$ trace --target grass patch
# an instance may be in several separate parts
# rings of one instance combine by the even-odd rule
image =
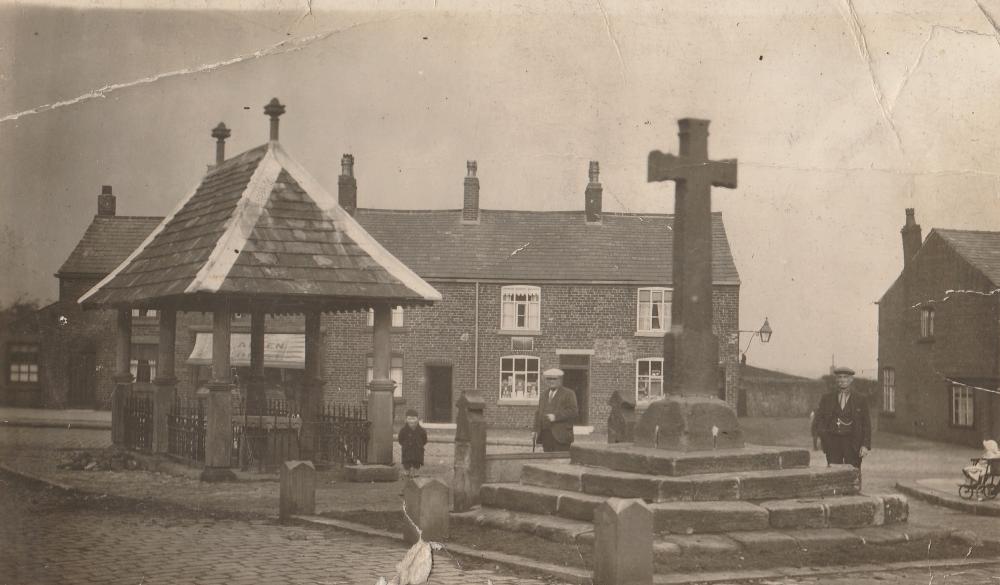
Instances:
[[[656,573],[677,573],[734,570],[750,570],[780,567],[810,567],[843,566],[927,560],[965,558],[976,559],[1000,558],[1000,546],[991,543],[976,548],[953,539],[929,541],[925,539],[891,545],[854,545],[808,550],[740,554],[684,555],[656,560]],[[449,541],[477,549],[507,553],[562,566],[591,570],[593,553],[591,544],[568,544],[553,542],[531,534],[460,524],[451,524]],[[323,515],[393,532],[401,532],[406,521],[400,511],[375,512],[371,511],[353,511],[341,513],[327,513]]]

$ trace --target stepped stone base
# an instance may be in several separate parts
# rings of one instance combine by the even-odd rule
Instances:
[[[642,474],[676,476],[700,474],[774,470],[808,467],[811,455],[807,449],[779,448],[749,445],[744,448],[733,448],[702,451],[674,451],[619,443],[611,445],[588,444],[571,446],[570,463]]]

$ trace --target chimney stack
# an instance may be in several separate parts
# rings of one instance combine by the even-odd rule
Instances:
[[[342,172],[338,179],[338,204],[353,217],[355,215],[357,207],[357,182],[354,176],[354,158],[352,154],[344,154],[341,160]]]
[[[602,197],[603,189],[599,179],[599,165],[598,161],[590,161],[589,168],[589,182],[585,191],[585,201],[586,223],[600,223],[602,210]]]
[[[273,98],[264,108],[264,113],[270,117],[270,141],[278,141],[279,131],[279,117],[285,113],[285,106],[280,103],[277,98]]]
[[[222,121],[212,130],[211,136],[217,140],[216,149],[216,166],[221,165],[225,160],[225,140],[231,136],[231,132]]]
[[[479,223],[479,204],[480,184],[477,175],[477,161],[467,161],[467,174],[464,180],[464,193],[462,219],[462,223]]]
[[[112,192],[112,186],[103,184],[101,193],[98,198],[98,211],[97,215],[103,217],[114,217],[116,214],[116,199]]]
[[[922,237],[921,226],[915,222],[914,208],[908,208],[905,210],[906,216],[906,220],[901,232],[903,246],[904,264],[905,269],[922,245]]]

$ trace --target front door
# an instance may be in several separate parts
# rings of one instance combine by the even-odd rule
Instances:
[[[452,423],[452,366],[426,366],[427,394],[427,410],[425,417],[426,422],[441,423]]]
[[[560,367],[564,372],[563,385],[576,393],[578,409],[578,415],[575,425],[587,425],[589,408],[589,355],[562,355],[560,361]]]
[[[69,364],[69,383],[67,401],[67,406],[71,408],[96,408],[96,354],[87,352],[78,352],[71,354]]]

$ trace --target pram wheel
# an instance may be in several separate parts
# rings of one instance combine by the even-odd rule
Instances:
[[[969,485],[960,485],[958,490],[961,498],[966,499],[970,499],[974,496],[975,491],[973,487]]]

